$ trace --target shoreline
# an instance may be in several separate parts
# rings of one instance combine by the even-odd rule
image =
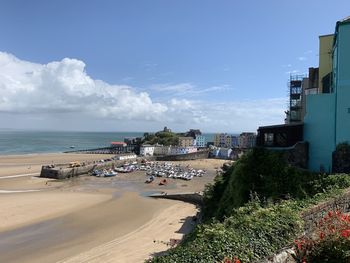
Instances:
[[[184,230],[189,231],[192,226],[190,220],[197,212],[197,208],[192,204],[170,200],[156,200],[145,196],[145,193],[156,192],[197,192],[204,189],[204,185],[213,181],[216,173],[215,167],[221,166],[223,160],[214,160],[204,159],[192,161],[179,161],[178,164],[207,169],[208,175],[188,181],[170,179],[168,186],[159,186],[157,181],[152,184],[143,183],[146,177],[144,172],[139,171],[110,178],[100,178],[92,176],[80,176],[75,178],[63,180],[58,180],[29,176],[6,178],[11,172],[14,176],[32,172],[36,169],[40,171],[41,163],[49,163],[53,161],[74,161],[78,158],[93,160],[98,160],[109,155],[87,154],[50,154],[10,156],[6,158],[0,158],[0,179],[2,175],[0,191],[0,229],[0,261],[9,262],[38,262],[37,258],[44,262],[82,262],[84,258],[88,258],[88,262],[128,262],[143,262],[153,254],[167,250],[170,239],[181,239]],[[5,191],[25,191],[23,192],[1,193]],[[33,189],[41,190],[37,192],[25,192]],[[29,163],[32,169],[27,169]],[[24,242],[27,238],[30,242]]]

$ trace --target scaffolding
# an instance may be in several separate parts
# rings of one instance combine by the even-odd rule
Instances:
[[[302,122],[303,121],[304,109],[303,110],[304,104],[304,94],[303,81],[308,78],[306,74],[291,74],[290,77],[288,84],[289,100],[289,110],[287,113],[287,117],[286,121],[287,123],[291,123]]]

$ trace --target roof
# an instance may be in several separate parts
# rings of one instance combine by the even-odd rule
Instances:
[[[324,37],[334,37],[334,34],[327,34],[323,35],[320,35],[319,38]]]
[[[334,39],[333,46],[335,45],[338,33],[338,29],[340,25],[350,23],[350,16],[346,17],[336,22],[335,34],[333,35],[335,35]]]
[[[299,123],[294,123],[284,124],[276,125],[264,126],[260,126],[258,129],[258,130],[261,129],[281,128],[292,127],[303,126],[303,123],[301,122],[297,122]]]
[[[347,17],[346,17],[338,21],[340,23],[345,23],[350,22],[350,16],[349,16]]]
[[[123,145],[127,143],[124,142],[111,142],[112,145]]]

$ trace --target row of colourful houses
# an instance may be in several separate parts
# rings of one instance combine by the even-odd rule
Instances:
[[[189,136],[187,136],[179,137],[179,141],[178,145],[182,147],[194,146],[199,147],[206,147],[206,141],[204,136],[202,135],[196,135],[194,138]]]
[[[219,133],[214,135],[214,146],[218,147],[233,148],[251,148],[255,147],[256,141],[256,134],[252,132],[244,132],[239,135],[232,135],[224,133]]]

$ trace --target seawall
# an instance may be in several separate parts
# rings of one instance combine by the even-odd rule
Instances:
[[[83,165],[79,167],[69,167],[69,164],[57,164],[53,167],[50,165],[46,166],[42,166],[40,177],[50,178],[57,179],[64,179],[90,173],[96,168],[100,169],[116,167],[123,165],[126,162],[131,161],[129,160],[114,160],[102,163],[91,163]],[[208,158],[209,151],[202,151],[194,153],[180,155],[162,156],[140,157],[135,158],[130,160],[137,161],[141,162],[140,161],[144,159],[151,161],[180,161],[200,159],[204,159]]]
[[[109,161],[102,163],[92,163],[83,165],[79,167],[68,167],[68,164],[57,164],[53,167],[50,165],[46,166],[42,166],[40,177],[58,179],[64,179],[90,173],[91,172],[95,169],[107,169],[115,167],[122,166],[125,162],[132,161],[142,161],[139,159],[145,159],[143,158],[133,158],[135,159],[121,160],[115,160]]]
[[[193,153],[185,154],[173,155],[159,156],[155,156],[155,157],[157,161],[182,161],[189,160],[204,159],[208,158],[209,154],[209,150],[204,150],[202,151],[195,152]]]

